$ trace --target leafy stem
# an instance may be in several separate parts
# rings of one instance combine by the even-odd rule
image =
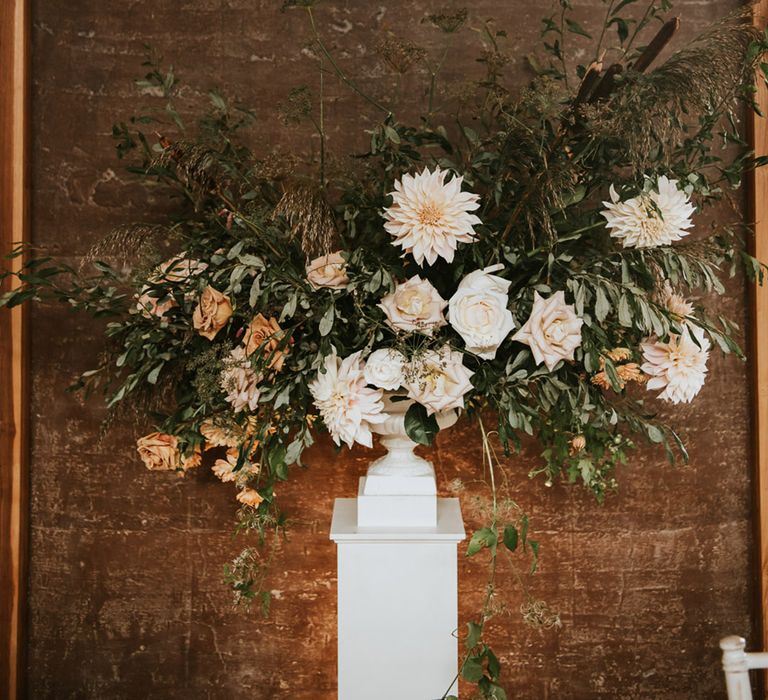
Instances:
[[[611,15],[616,0],[610,0],[601,29],[601,30],[595,50],[594,57],[595,62],[601,60],[600,54],[607,29],[609,25]]]
[[[339,66],[323,42],[319,34],[311,6],[306,6],[313,37],[322,54],[328,61],[337,77],[348,87],[370,104],[377,109],[388,115],[391,111],[359,88],[346,74]]]

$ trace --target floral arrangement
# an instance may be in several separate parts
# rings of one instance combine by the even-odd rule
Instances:
[[[731,320],[708,312],[710,295],[724,293],[721,276],[742,260],[751,279],[761,276],[760,265],[742,249],[743,224],[710,225],[705,210],[739,184],[743,171],[759,164],[743,143],[734,111],[739,102],[751,105],[753,73],[767,45],[743,15],[729,16],[651,70],[678,27],[677,18],[652,26],[672,4],[654,0],[632,15],[635,0],[610,1],[589,63],[572,65],[562,47],[592,38],[572,17],[568,0],[543,24],[544,56],[531,61],[531,84],[515,95],[505,87],[505,32],[481,22],[483,75],[455,96],[439,91],[439,67],[422,48],[390,36],[379,46],[383,60],[396,74],[419,70],[426,78],[424,117],[414,126],[398,121],[394,104],[369,96],[341,69],[317,28],[312,1],[294,0],[285,5],[308,16],[314,39],[310,52],[320,69],[320,95],[297,87],[281,107],[285,122],[309,125],[321,145],[316,158],[259,154],[247,145],[253,113],[212,91],[210,108],[196,126],[187,126],[177,94],[177,77],[151,59],[140,89],[159,98],[162,106],[114,126],[118,154],[136,159],[132,172],[177,194],[177,213],[169,224],[124,226],[97,244],[79,271],[45,257],[26,258],[15,287],[1,298],[4,306],[51,298],[107,320],[104,361],[78,381],[78,388],[103,390],[112,409],[128,406],[155,427],[136,444],[147,469],[183,472],[207,463],[239,501],[238,527],[265,534],[285,526],[274,492],[319,433],[327,430],[335,444],[372,446],[371,428],[385,419],[385,394],[411,398],[405,425],[412,440],[429,446],[439,429],[435,414],[456,408],[479,423],[492,483],[497,459],[489,434],[495,433],[506,455],[520,446],[520,435],[534,435],[542,446],[539,471],[548,486],[559,478],[581,483],[600,499],[617,486],[615,472],[639,437],[686,457],[680,437],[656,418],[656,402],[690,403],[703,387],[712,348],[740,355]],[[339,166],[327,155],[322,86],[329,71],[382,114],[366,152]],[[492,577],[485,608],[469,628],[461,674],[486,697],[504,698],[496,657],[481,637],[493,593]],[[495,501],[488,525],[472,535],[468,555],[487,550],[494,565],[497,545],[538,553],[523,514],[504,522]],[[260,594],[261,561],[250,547],[226,571],[238,598],[247,601]],[[449,35],[471,21],[465,9],[429,16],[426,21]],[[528,614],[543,620],[547,612],[536,602]]]

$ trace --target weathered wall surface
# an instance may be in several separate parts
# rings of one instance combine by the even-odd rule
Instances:
[[[255,698],[328,699],[335,696],[335,551],[327,536],[333,497],[352,495],[369,456],[362,451],[337,456],[326,443],[313,450],[310,468],[280,490],[284,506],[295,520],[288,541],[279,550],[270,584],[276,595],[270,618],[236,613],[221,582],[222,565],[243,545],[230,535],[235,506],[231,491],[202,469],[185,479],[145,471],[134,454],[134,427],[118,426],[98,443],[99,423],[105,414],[97,398],[85,403],[63,391],[75,374],[95,363],[100,327],[54,307],[32,313],[32,483],[29,656],[29,698]],[[492,636],[505,664],[505,684],[513,698],[721,698],[716,646],[723,633],[750,634],[753,593],[748,388],[744,364],[714,354],[708,383],[697,402],[673,414],[690,445],[691,465],[671,469],[657,451],[641,450],[621,473],[621,491],[600,508],[583,490],[528,481],[527,473],[536,463],[535,448],[507,462],[511,493],[530,514],[542,548],[542,564],[532,592],[561,612],[562,628],[542,631],[525,626],[517,611],[523,598],[507,568],[501,573],[502,597],[509,611],[492,622]],[[76,261],[100,235],[119,222],[152,218],[153,195],[136,189],[111,153],[110,124],[132,112],[143,41],[157,47],[182,75],[187,97],[218,84],[256,107],[264,152],[276,144],[307,149],[307,133],[280,125],[273,112],[290,87],[317,80],[313,64],[300,53],[309,36],[301,13],[280,13],[276,0],[130,0],[126,2],[33,0],[33,226],[35,242]],[[388,31],[428,45],[438,37],[418,23],[439,4],[423,0],[374,3],[330,0],[317,8],[327,40],[340,49],[340,63],[375,93],[389,80],[373,50],[379,32]],[[521,80],[525,54],[537,44],[538,20],[549,3],[475,1],[471,3],[473,24],[491,16],[510,31],[511,73]],[[459,425],[441,438],[434,454],[441,485],[459,477],[467,483],[462,499],[471,529],[481,454],[473,427]],[[343,157],[348,131],[364,129],[375,116],[355,96],[329,80],[330,148]],[[683,39],[738,3],[734,0],[676,2],[684,18]],[[460,562],[462,624],[480,605],[485,571],[479,562]],[[477,33],[465,30],[456,39],[448,72],[462,77],[461,57],[474,56]],[[737,280],[723,306],[741,322],[745,316],[744,286]],[[403,101],[421,98],[415,79],[403,84]],[[583,2],[585,23],[594,22],[602,3]]]

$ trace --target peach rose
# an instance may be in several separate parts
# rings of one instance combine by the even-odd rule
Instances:
[[[187,258],[185,254],[179,254],[163,262],[159,267],[159,277],[170,282],[178,283],[185,282],[191,277],[196,277],[203,273],[208,268],[208,264],[198,260]]]
[[[571,441],[570,455],[573,455],[586,448],[586,438],[582,435],[576,435]]]
[[[181,457],[181,469],[185,472],[193,468],[199,467],[202,461],[202,453],[200,445],[196,445],[192,452],[185,454]]]
[[[267,366],[279,372],[283,368],[285,351],[278,349],[283,337],[283,332],[275,318],[268,319],[259,312],[250,322],[246,330],[243,341],[245,345],[246,356],[250,356],[254,352],[260,349],[262,355],[269,361]]]
[[[217,334],[228,322],[233,312],[229,298],[209,285],[203,290],[198,304],[193,313],[193,327],[204,337],[213,340]]]
[[[342,289],[349,283],[349,279],[346,273],[346,262],[342,256],[341,252],[337,251],[314,259],[306,266],[306,272],[307,278],[311,286],[315,289],[325,288],[336,289]]]
[[[137,442],[137,451],[148,470],[175,470],[181,466],[181,460],[178,448],[178,439],[172,435],[158,432],[154,432],[141,438]]]
[[[150,295],[151,288],[148,284],[142,287],[140,295],[136,297],[137,301],[136,308],[145,318],[162,318],[167,311],[178,305],[169,292],[162,299],[156,295]]]
[[[241,503],[250,507],[257,508],[264,499],[255,489],[245,487],[237,495],[237,500]]]

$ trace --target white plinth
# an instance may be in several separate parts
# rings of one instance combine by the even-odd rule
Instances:
[[[369,476],[360,478],[357,505],[357,528],[399,528],[406,527],[433,528],[437,527],[437,504],[438,500],[434,492],[430,495],[419,494],[419,489],[412,489],[415,493],[399,495],[380,495],[375,493],[370,495],[370,481],[376,477]],[[408,481],[417,481],[419,477],[409,477]],[[384,480],[394,477],[379,477]],[[434,487],[434,477],[431,483]]]
[[[358,526],[357,499],[336,499],[330,536],[338,545],[338,700],[435,700],[443,695],[457,674],[457,543],[465,537],[458,499],[437,499],[437,524],[433,527],[362,527]],[[455,685],[450,692],[457,694]]]

